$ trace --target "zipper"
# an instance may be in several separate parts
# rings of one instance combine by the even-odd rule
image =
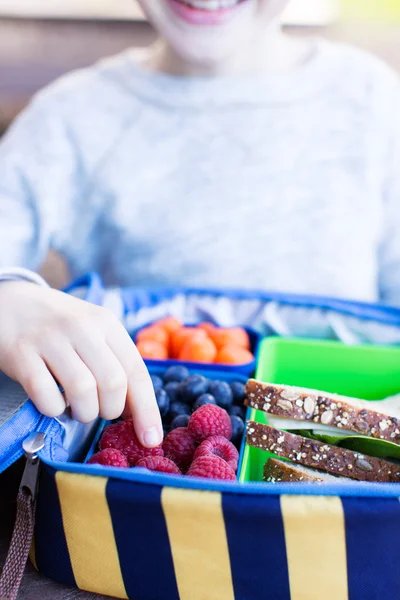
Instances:
[[[1,472],[4,471],[18,460],[24,453],[23,445],[24,443],[19,437],[11,446],[5,457],[4,456],[1,462]],[[41,415],[35,423],[30,423],[29,429],[33,430],[37,433],[42,433],[45,435],[51,435],[53,428],[58,428],[59,424],[53,419],[42,416]]]
[[[6,600],[16,600],[22,579],[33,537],[35,517],[35,502],[36,498],[40,463],[39,452],[44,448],[46,435],[42,432],[36,431],[27,436],[22,443],[22,450],[25,454],[27,460],[21,481],[17,499],[17,513],[12,537],[7,557],[0,578],[0,598]]]
[[[40,464],[39,453],[44,447],[46,434],[42,432],[32,432],[23,442],[22,447],[27,459],[19,490],[27,491],[30,495],[33,503],[36,498],[38,477]]]

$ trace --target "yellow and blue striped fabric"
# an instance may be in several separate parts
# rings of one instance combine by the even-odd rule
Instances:
[[[384,498],[250,494],[182,489],[110,478],[58,471],[46,466],[41,477],[35,536],[35,558],[39,570],[54,580],[96,593],[135,600],[400,600],[400,501],[396,498]]]

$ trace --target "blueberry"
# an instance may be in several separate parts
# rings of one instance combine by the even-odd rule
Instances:
[[[208,394],[203,394],[197,398],[194,404],[193,405],[193,411],[197,410],[199,408],[204,405],[208,404],[212,404],[216,405],[216,401],[214,397],[210,394],[206,393]]]
[[[181,382],[189,376],[189,372],[187,368],[183,366],[172,366],[165,372],[164,377],[164,383],[175,382]]]
[[[243,434],[244,430],[244,421],[238,416],[231,416],[232,430],[232,437],[231,441],[237,446],[241,444]]]
[[[171,425],[171,430],[182,427],[186,428],[188,424],[190,419],[189,415],[178,415],[172,420]]]
[[[230,385],[231,390],[233,395],[233,400],[234,404],[241,405],[243,404],[245,397],[245,386],[243,383],[239,382],[232,382]]]
[[[160,411],[161,417],[165,417],[167,414],[170,408],[170,401],[169,397],[167,393],[164,389],[156,389],[155,392],[157,403]]]
[[[180,402],[173,402],[172,404],[171,402],[170,410],[168,416],[171,421],[172,421],[176,418],[175,417],[182,415],[190,415],[191,413],[191,409],[186,403]]]
[[[181,399],[186,402],[192,404],[198,397],[207,392],[208,387],[209,383],[207,379],[200,375],[191,375],[182,382],[180,389]]]
[[[209,383],[208,392],[213,395],[216,401],[217,405],[224,409],[228,410],[232,404],[233,400],[233,396],[232,391],[228,383],[221,381],[216,380]]]
[[[179,393],[180,383],[176,381],[171,381],[164,386],[164,388],[167,393],[169,397],[171,402],[173,402],[178,401],[179,397]]]
[[[230,407],[229,411],[228,411],[231,416],[237,416],[243,419],[245,418],[246,410],[246,408],[244,407],[234,405]]]
[[[163,382],[161,378],[159,376],[155,375],[151,375],[151,378],[153,385],[154,390],[161,389],[163,386]]]

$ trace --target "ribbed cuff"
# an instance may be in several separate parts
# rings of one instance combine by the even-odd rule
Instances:
[[[0,281],[24,281],[34,283],[40,285],[44,287],[50,287],[47,283],[41,276],[34,272],[27,269],[17,267],[13,268],[13,267],[0,269]]]

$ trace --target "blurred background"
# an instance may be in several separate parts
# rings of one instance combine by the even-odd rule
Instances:
[[[146,46],[154,40],[154,33],[151,27],[145,20],[134,0],[0,0],[0,136],[37,90],[66,72],[92,63],[105,56],[117,53],[131,46]],[[333,40],[345,41],[362,47],[380,56],[400,72],[400,0],[292,0],[284,19],[284,26],[295,35],[302,36],[319,34]],[[42,271],[54,286],[62,286],[68,276],[62,262],[52,256]]]

